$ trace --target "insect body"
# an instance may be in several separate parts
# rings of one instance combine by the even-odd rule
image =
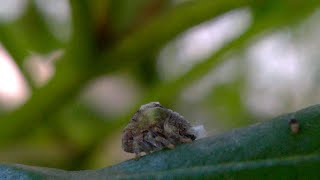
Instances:
[[[122,147],[125,152],[135,153],[137,158],[139,158],[142,151],[148,154],[152,152],[160,150],[166,147],[171,149],[175,147],[175,145],[182,143],[187,143],[191,142],[196,139],[195,133],[191,127],[190,123],[177,113],[169,109],[167,109],[162,106],[157,102],[152,102],[145,105],[141,106],[139,110],[135,113],[131,120],[125,129],[122,138]]]
[[[293,134],[297,134],[299,132],[300,128],[300,126],[298,120],[294,118],[293,118],[291,119],[290,119],[289,123],[291,131]]]

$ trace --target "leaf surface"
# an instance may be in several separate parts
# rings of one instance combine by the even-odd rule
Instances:
[[[21,165],[0,165],[0,177],[31,179],[103,179],[107,178],[118,179],[134,178],[138,179],[150,177],[150,178],[169,179],[180,177],[191,177],[195,178],[206,177],[232,178],[241,177],[245,178],[254,177],[274,178],[275,177],[296,178],[304,175],[316,177],[319,173],[315,167],[320,166],[320,157],[319,153],[320,141],[320,105],[316,105],[299,111],[281,116],[269,121],[238,129],[232,131],[221,135],[208,137],[194,141],[193,143],[180,145],[173,150],[163,150],[143,157],[138,160],[129,160],[113,166],[96,170],[70,171]],[[300,127],[298,133],[292,133],[289,121],[293,118],[297,119]]]

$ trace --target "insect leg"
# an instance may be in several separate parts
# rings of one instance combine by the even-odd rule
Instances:
[[[135,159],[139,159],[140,157],[140,149],[138,143],[139,142],[134,141],[133,144],[133,151],[135,154]]]
[[[162,145],[161,143],[156,141],[155,136],[156,138],[157,134],[151,131],[149,131],[144,137],[144,141],[146,141],[151,147],[152,145],[151,149],[152,147],[152,151],[156,151],[161,150],[163,146]]]
[[[156,136],[158,137],[155,137],[156,141],[160,142],[165,146],[170,149],[172,149],[176,147],[166,139],[160,136]]]
[[[149,154],[152,150],[152,145],[150,144],[145,140],[144,140],[140,142],[140,146],[142,147],[142,151],[143,151],[147,154]]]
[[[136,155],[135,159],[139,159],[140,157],[141,149],[139,144],[143,141],[143,138],[142,133],[141,135],[134,137],[133,144],[132,142],[133,150],[133,151]]]
[[[191,140],[193,139],[189,138],[180,137],[179,140],[181,143],[190,143],[193,141]]]

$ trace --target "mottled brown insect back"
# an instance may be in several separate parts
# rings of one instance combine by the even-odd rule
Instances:
[[[144,152],[147,154],[160,150],[164,148],[168,148],[173,149],[177,144],[184,143],[189,143],[196,139],[196,134],[192,128],[189,122],[176,112],[173,111],[162,106],[157,102],[152,102],[145,105],[141,106],[139,110],[134,114],[129,123],[124,130],[122,138],[122,147],[124,151],[136,154],[136,158],[139,158],[142,152]]]

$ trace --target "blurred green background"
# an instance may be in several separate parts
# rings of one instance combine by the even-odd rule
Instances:
[[[266,0],[254,2],[249,0],[97,0],[90,1],[79,0],[0,0],[0,162],[18,163],[74,170],[100,168],[120,162],[133,157],[121,150],[121,133],[135,111],[143,104],[153,101],[158,101],[165,106],[180,113],[194,125],[204,125],[208,135],[215,135],[231,129],[262,121],[284,113],[297,110],[316,103],[320,100],[319,71],[320,24],[318,22],[320,14],[318,1],[280,0]]]

